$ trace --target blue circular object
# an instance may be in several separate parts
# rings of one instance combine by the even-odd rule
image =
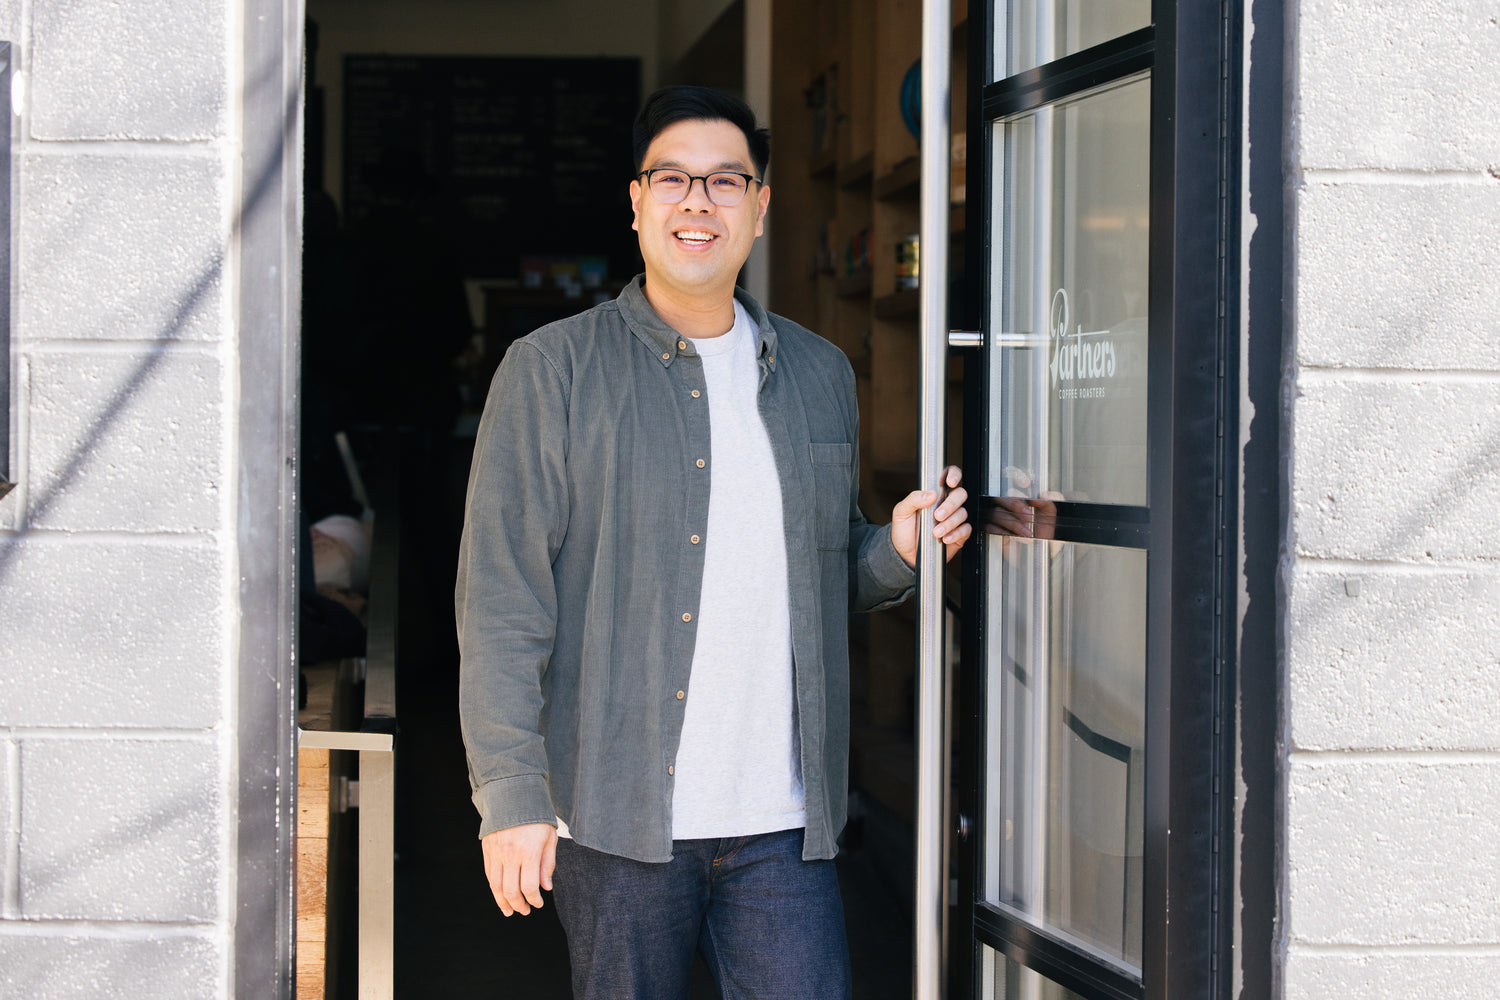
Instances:
[[[910,67],[903,78],[900,93],[900,108],[903,120],[914,137],[920,139],[921,115],[921,60],[917,59]]]

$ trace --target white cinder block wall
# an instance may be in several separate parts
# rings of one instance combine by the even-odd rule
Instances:
[[[1500,504],[1500,108],[1492,86],[1500,77],[1500,7],[1492,0],[1383,0],[1351,6],[1338,0],[1287,3],[1291,108],[1289,262],[1296,304],[1291,499],[1293,541],[1286,613],[1291,748],[1288,772],[1286,997],[1290,1000],[1439,997],[1490,1000],[1500,981]]]
[[[234,857],[231,815],[236,599],[234,459],[236,347],[231,235],[236,184],[239,7],[221,0],[0,0],[0,36],[17,44],[24,82],[14,160],[15,272],[12,477],[22,485],[0,503],[0,998],[228,997]]]

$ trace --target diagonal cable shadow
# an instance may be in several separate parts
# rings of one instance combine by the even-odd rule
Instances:
[[[108,397],[95,419],[73,447],[69,458],[53,481],[30,498],[16,531],[0,536],[0,586],[4,585],[20,553],[22,543],[80,475],[85,461],[160,366],[206,295],[214,288],[225,258],[220,259],[199,275],[145,355],[118,388]],[[267,207],[267,200],[282,179],[280,167],[292,137],[291,130],[301,120],[297,113],[300,95],[294,90],[288,100],[281,137],[254,173],[231,226],[229,240],[237,238],[243,230],[245,220]],[[279,81],[263,76],[251,84],[251,89]]]

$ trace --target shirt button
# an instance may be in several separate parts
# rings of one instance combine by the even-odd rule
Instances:
[[[705,460],[701,459],[696,460],[696,466],[701,469],[706,466]]]
[[[670,360],[670,352],[664,352],[661,356],[662,360]]]
[[[676,699],[680,701],[685,698],[685,691],[679,690],[676,694]]]
[[[695,545],[699,544],[700,540],[700,536],[696,534],[692,534],[690,538],[691,543]]]
[[[694,398],[699,398],[701,394],[699,390],[695,389],[691,391],[691,396]]]
[[[692,617],[691,613],[683,613],[682,618],[682,622],[686,623],[690,622]]]
[[[673,765],[669,765],[667,769],[669,775],[674,775],[674,769]]]
[[[775,356],[769,356],[768,360],[770,364],[774,364],[775,360]]]
[[[684,340],[680,340],[676,343],[679,350],[684,350],[688,347]]]

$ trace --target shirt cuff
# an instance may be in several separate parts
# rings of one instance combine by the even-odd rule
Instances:
[[[916,570],[908,566],[894,547],[890,524],[880,528],[881,536],[877,543],[871,546],[867,567],[872,577],[882,588],[905,596],[916,584]]]
[[[543,823],[555,826],[558,820],[551,799],[546,777],[540,774],[526,774],[489,782],[474,790],[472,800],[480,816],[479,838],[495,831],[528,824]]]

